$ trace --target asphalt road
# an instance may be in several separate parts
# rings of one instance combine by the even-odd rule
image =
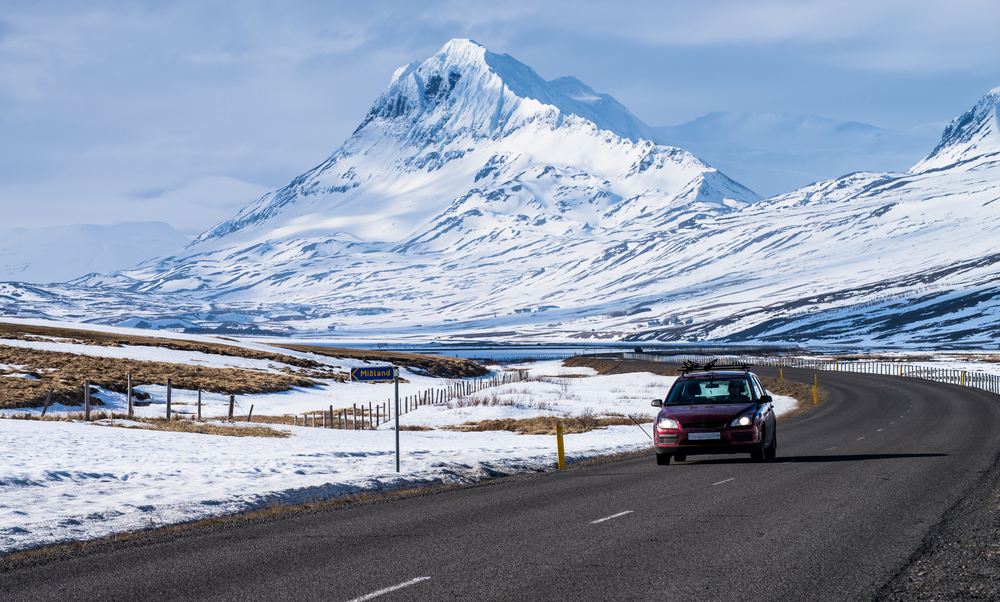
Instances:
[[[829,396],[823,405],[779,424],[778,460],[753,464],[746,456],[696,456],[687,462],[658,468],[651,455],[551,473],[503,478],[483,485],[287,516],[277,519],[236,523],[101,547],[59,560],[42,560],[0,572],[0,598],[7,600],[294,600],[298,601],[407,600],[869,600],[908,566],[925,537],[947,512],[994,473],[1000,444],[1000,396],[952,386],[891,377],[823,372],[818,375]],[[812,381],[812,371],[785,369],[785,377]]]

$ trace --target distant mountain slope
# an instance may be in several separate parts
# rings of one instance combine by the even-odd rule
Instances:
[[[28,229],[21,228],[0,230],[0,280],[40,283],[66,282],[95,272],[109,273],[128,268],[142,261],[170,253],[189,243],[190,239],[163,222],[119,223],[112,226],[82,224],[69,226]]]
[[[858,171],[904,171],[924,156],[941,131],[929,127],[919,128],[906,132],[896,132],[861,123],[839,121],[808,115],[768,114],[713,112],[681,125],[654,128],[663,143],[685,148],[713,166],[718,168],[766,197],[782,194],[816,182]]]
[[[704,320],[692,327],[663,329],[642,337],[667,339],[696,336],[737,340],[825,341],[861,341],[871,344],[894,342],[996,346],[1000,331],[1000,168],[1000,139],[997,134],[996,104],[1000,91],[997,87],[945,129],[940,145],[907,173],[883,174],[861,173],[826,181],[760,203],[735,215],[721,217],[716,223],[758,224],[753,232],[713,252],[719,257],[743,256],[750,264],[756,297],[747,301],[747,286],[721,287],[712,301],[728,305],[726,315],[701,311]],[[759,250],[756,259],[745,256],[756,245]]]

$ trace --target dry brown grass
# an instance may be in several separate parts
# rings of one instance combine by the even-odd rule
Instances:
[[[490,374],[488,370],[476,362],[467,359],[376,350],[374,351],[306,345],[280,345],[280,347],[296,351],[312,353],[324,356],[390,363],[406,367],[412,371],[425,372],[431,375],[442,378],[463,378],[484,376]]]
[[[249,349],[223,343],[213,343],[134,335],[126,335],[67,328],[26,325],[15,323],[0,323],[0,339],[50,341],[46,337],[52,337],[65,342],[102,346],[139,346],[165,348],[177,350],[196,351],[202,353],[273,361],[301,368],[323,369],[327,367],[313,360]]]
[[[176,432],[193,433],[222,436],[248,437],[287,438],[291,436],[290,431],[276,429],[264,426],[253,426],[237,424],[201,423],[189,420],[141,419],[141,423],[148,426],[127,425],[120,423],[112,423],[111,426]]]
[[[662,375],[675,376],[680,374],[680,366],[669,364],[644,362],[640,361],[621,361],[589,358],[582,356],[574,356],[563,361],[563,365],[567,367],[589,367],[597,371],[599,375],[626,374],[626,373],[645,372]]]
[[[9,370],[4,372],[29,374],[35,378],[0,376],[0,408],[4,409],[42,406],[50,388],[54,389],[52,402],[70,406],[82,405],[84,400],[83,381],[89,379],[93,387],[101,387],[110,391],[125,393],[127,388],[127,372],[132,374],[133,386],[150,385],[165,385],[168,377],[175,388],[190,390],[204,389],[211,392],[240,395],[287,391],[297,387],[311,387],[319,385],[317,381],[297,375],[272,373],[232,368],[213,368],[184,364],[95,357],[62,352],[36,350],[0,345],[0,364],[26,366],[19,370]],[[100,401],[92,397],[92,404],[101,405]]]
[[[458,425],[441,427],[444,429],[465,432],[498,431],[508,431],[520,434],[551,435],[556,434],[556,424],[562,424],[564,434],[582,433],[610,426],[635,424],[630,418],[623,416],[613,416],[599,417],[590,415],[575,417],[565,417],[549,416],[520,419],[509,419],[487,420],[476,422],[468,422]],[[653,421],[648,417],[636,418],[640,423]]]
[[[262,426],[249,426],[233,423],[207,423],[184,419],[146,418],[138,417],[128,418],[127,414],[113,413],[105,411],[96,411],[91,414],[92,422],[99,421],[105,426],[133,429],[153,430],[204,434],[224,436],[285,438],[292,436],[290,432]],[[7,419],[66,422],[83,421],[83,413],[41,416],[37,414],[24,413],[0,416],[0,419]]]
[[[798,403],[796,408],[777,417],[779,421],[791,418],[800,414],[815,406],[813,395],[812,386],[808,384],[789,380],[778,379],[757,375],[765,389],[773,394],[786,396],[794,398]],[[822,404],[826,398],[826,391],[820,386],[817,392],[818,403]]]

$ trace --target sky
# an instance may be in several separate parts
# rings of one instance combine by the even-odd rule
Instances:
[[[232,216],[238,209],[322,162],[351,134],[398,67],[433,56],[450,38],[471,38],[497,53],[507,53],[549,79],[571,75],[615,97],[650,126],[678,125],[712,111],[809,114],[901,131],[931,125],[942,127],[1000,84],[1000,5],[993,0],[767,1],[717,0],[682,2],[505,1],[349,2],[88,1],[0,1],[0,229],[160,220],[192,236]]]

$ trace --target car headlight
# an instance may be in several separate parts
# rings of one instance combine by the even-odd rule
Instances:
[[[678,423],[674,420],[670,418],[666,417],[660,417],[657,422],[657,427],[661,429],[678,429],[679,427]]]
[[[752,423],[752,417],[745,415],[736,418],[731,422],[730,427],[741,427],[750,426]]]

